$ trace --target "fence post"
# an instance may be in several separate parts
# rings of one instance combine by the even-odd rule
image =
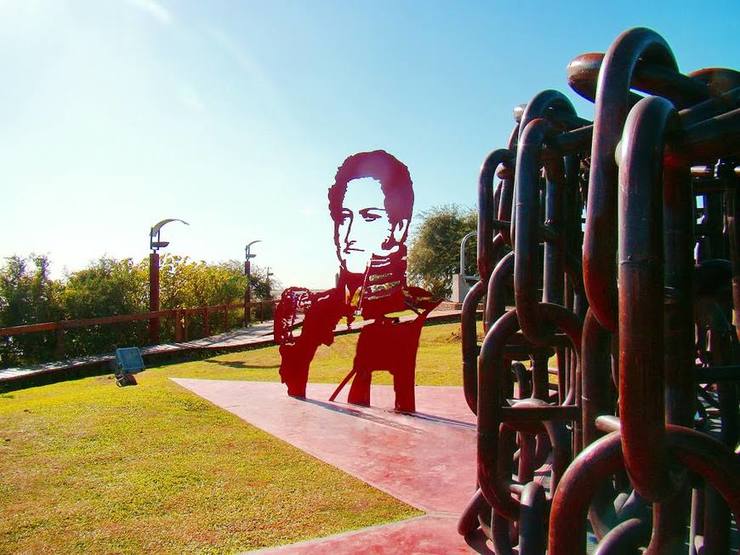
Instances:
[[[203,318],[203,323],[204,337],[206,337],[210,336],[210,329],[209,314],[208,307],[205,307],[203,313],[204,311]]]
[[[182,341],[181,313],[179,309],[176,308],[174,316],[175,319],[174,326],[175,342],[178,343]]]
[[[65,358],[65,333],[64,326],[61,320],[57,325],[55,332],[56,338],[55,353],[56,359],[61,359]]]

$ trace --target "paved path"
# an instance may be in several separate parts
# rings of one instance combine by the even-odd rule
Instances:
[[[202,350],[224,350],[272,344],[273,323],[270,321],[254,325],[248,328],[241,328],[217,335],[185,342],[163,344],[141,348],[145,361],[156,355],[173,354],[179,352],[186,352]],[[27,378],[35,375],[61,372],[90,366],[110,364],[114,358],[114,353],[104,355],[90,356],[51,362],[20,368],[10,368],[0,370],[0,382],[13,381]]]
[[[474,491],[476,450],[474,415],[467,408],[461,387],[416,387],[417,413],[403,414],[393,411],[394,397],[392,386],[372,386],[372,408],[327,401],[335,388],[334,384],[309,384],[306,401],[288,397],[284,385],[277,383],[174,379],[180,385],[275,436],[399,499],[425,512],[424,516],[384,526],[379,526],[298,544],[260,551],[264,554],[365,553],[443,554],[480,552],[491,553],[483,544],[472,549],[456,531],[457,520]]]
[[[272,332],[273,322],[268,321],[245,328],[241,328],[217,335],[185,342],[164,344],[141,348],[145,364],[150,365],[157,364],[165,358],[171,358],[175,356],[201,352],[236,351],[270,345],[274,344]],[[76,374],[100,372],[101,368],[107,370],[115,357],[112,353],[102,355],[82,357],[24,367],[0,369],[0,385],[28,382],[41,377],[64,379]],[[440,310],[431,312],[426,321],[432,322],[459,319],[460,310]],[[359,330],[363,325],[363,321],[357,321],[348,329],[346,325],[338,326],[334,333],[338,334],[351,333]]]

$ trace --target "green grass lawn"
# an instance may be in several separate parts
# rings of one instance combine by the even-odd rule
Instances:
[[[174,384],[169,377],[278,381],[279,353],[272,347],[150,369],[138,375],[139,387],[117,388],[111,376],[94,377],[11,392],[0,396],[0,553],[35,552],[75,553],[84,552],[229,553],[297,541],[414,516],[418,511],[269,435]],[[422,333],[417,365],[418,385],[461,385],[459,324],[427,326]],[[333,346],[320,348],[312,366],[310,381],[338,383],[351,367],[357,334],[338,337]],[[388,376],[378,372],[374,383],[391,383]]]

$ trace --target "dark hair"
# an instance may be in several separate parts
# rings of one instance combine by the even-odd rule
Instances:
[[[329,208],[332,219],[336,222],[341,221],[341,214],[344,197],[346,193],[348,182],[354,179],[370,177],[379,180],[384,197],[384,207],[388,214],[389,221],[393,224],[405,219],[411,220],[414,197],[412,186],[412,182],[408,168],[392,155],[382,150],[358,153],[348,157],[337,170],[334,183],[328,190]]]

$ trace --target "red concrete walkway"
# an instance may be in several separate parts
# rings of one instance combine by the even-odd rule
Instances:
[[[417,387],[417,413],[400,414],[393,411],[393,392],[391,386],[372,386],[372,408],[327,401],[335,386],[331,384],[309,384],[306,401],[288,397],[282,384],[274,383],[174,379],[177,383],[275,436],[407,503],[426,512],[428,516],[264,551],[260,553],[415,553],[434,554],[488,552],[484,545],[472,549],[456,531],[457,519],[473,493],[475,482],[475,432],[474,417],[465,403],[460,387]]]

